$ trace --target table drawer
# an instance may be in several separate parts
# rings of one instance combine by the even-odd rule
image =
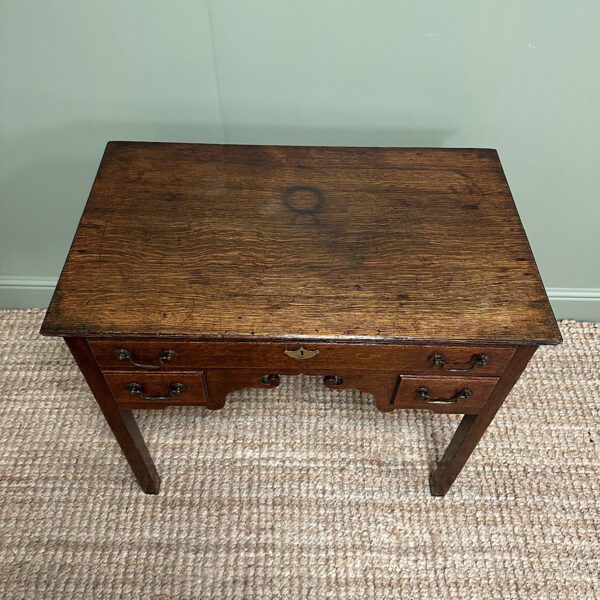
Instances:
[[[173,405],[205,405],[208,401],[208,396],[205,377],[203,372],[181,372],[173,371],[166,373],[151,373],[136,371],[119,371],[117,372],[104,372],[104,377],[117,403],[124,408],[163,408]]]
[[[198,370],[212,368],[265,368],[271,371],[297,368],[299,372],[336,368],[404,372],[443,375],[451,375],[463,372],[475,375],[501,375],[515,352],[513,347],[381,345],[291,343],[213,342],[190,342],[159,340],[103,340],[93,339],[88,341],[99,365],[104,369],[143,369],[149,372],[188,369]]]
[[[436,412],[461,413],[477,412],[489,398],[499,379],[494,377],[434,377],[412,376],[401,376],[393,401],[394,406],[400,408],[426,408]]]

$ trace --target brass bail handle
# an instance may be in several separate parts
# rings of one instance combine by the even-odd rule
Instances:
[[[425,402],[431,404],[454,404],[461,400],[468,400],[472,395],[472,391],[468,388],[458,389],[452,397],[448,398],[433,397],[428,387],[423,386],[416,389],[415,392],[418,397]]]
[[[163,350],[160,355],[154,363],[146,363],[138,361],[130,351],[124,348],[118,348],[115,353],[117,359],[121,361],[127,360],[133,366],[146,369],[156,370],[161,368],[165,363],[174,360],[177,354],[175,350],[169,349]]]
[[[441,369],[447,372],[467,372],[472,370],[477,367],[483,367],[490,362],[490,357],[486,354],[478,354],[472,357],[471,362],[461,367],[452,368],[445,365],[448,363],[443,353],[433,353],[428,358],[428,362],[433,366],[437,366]]]
[[[145,400],[170,400],[178,396],[186,390],[185,384],[181,383],[170,383],[168,395],[160,395],[152,396],[145,393],[143,384],[133,382],[126,385],[130,395],[136,395]]]
[[[284,350],[284,354],[291,358],[298,360],[302,360],[309,359],[319,354],[319,350],[308,350],[301,346],[301,347],[296,350]]]

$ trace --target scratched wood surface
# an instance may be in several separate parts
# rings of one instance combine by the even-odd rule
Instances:
[[[86,336],[162,336],[207,339],[285,339],[359,341],[447,340],[476,342],[555,343],[561,338],[495,150],[289,147],[110,142],[104,156],[42,330],[47,335]]]

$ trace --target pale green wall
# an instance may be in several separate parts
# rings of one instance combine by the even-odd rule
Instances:
[[[280,0],[165,0],[160,1],[4,0],[0,1],[0,306],[42,305],[60,269],[107,139],[129,139],[261,143],[497,147],[543,275],[560,316],[600,319],[600,27],[600,2],[592,0],[574,2],[513,0],[499,1],[304,0],[292,3]]]

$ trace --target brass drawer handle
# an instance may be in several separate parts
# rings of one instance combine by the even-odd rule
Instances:
[[[159,369],[163,366],[165,362],[170,362],[176,357],[177,353],[171,349],[163,350],[158,359],[157,363],[143,363],[136,361],[131,352],[123,348],[118,348],[115,353],[118,360],[128,360],[131,365],[141,368],[154,370]]]
[[[169,394],[165,396],[160,395],[156,396],[153,396],[145,394],[143,385],[139,383],[129,383],[127,386],[128,390],[131,395],[136,395],[145,400],[169,400],[175,398],[185,391],[186,387],[183,383],[172,383],[169,387]]]
[[[433,398],[428,387],[420,387],[415,390],[416,395],[425,402],[431,404],[453,404],[460,400],[464,400],[469,399],[472,395],[472,391],[468,388],[459,389],[451,398]]]
[[[309,350],[301,347],[296,350],[284,350],[284,354],[290,357],[298,360],[302,360],[311,358],[319,354],[319,350]]]
[[[478,354],[473,357],[470,364],[463,368],[445,368],[446,360],[444,355],[440,353],[433,353],[428,357],[428,361],[431,365],[439,367],[447,372],[466,372],[471,370],[476,367],[481,367],[486,365],[489,363],[490,359],[489,355],[485,354]]]

